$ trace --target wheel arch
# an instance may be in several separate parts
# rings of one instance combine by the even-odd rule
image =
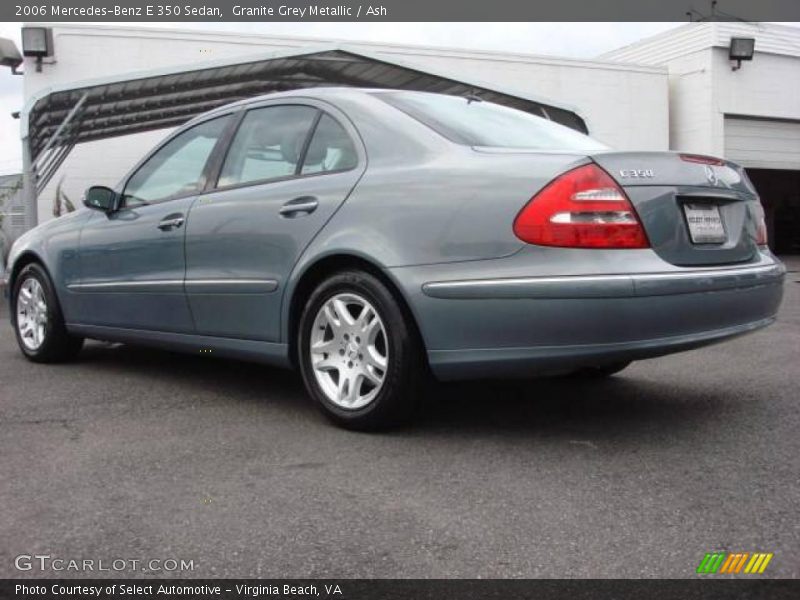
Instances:
[[[297,366],[297,331],[305,303],[317,285],[327,277],[334,273],[349,269],[360,269],[379,279],[389,290],[397,301],[404,316],[423,349],[426,347],[416,316],[400,287],[388,273],[376,263],[360,255],[347,253],[337,253],[321,257],[306,266],[290,290],[285,331],[290,360],[293,366]],[[427,352],[423,352],[426,365],[427,365]]]
[[[8,282],[8,288],[9,298],[14,288],[17,278],[23,269],[31,263],[38,263],[51,279],[51,275],[43,259],[37,253],[32,250],[26,250],[16,257],[9,273]]]

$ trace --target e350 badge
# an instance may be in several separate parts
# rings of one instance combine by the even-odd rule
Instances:
[[[625,178],[654,178],[654,169],[623,169],[619,171],[620,177]]]

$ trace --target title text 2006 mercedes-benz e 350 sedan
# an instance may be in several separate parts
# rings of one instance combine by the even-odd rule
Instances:
[[[412,413],[425,372],[443,379],[534,374],[545,371],[610,375],[635,360],[690,349],[752,331],[772,323],[781,300],[784,268],[768,251],[762,209],[753,186],[740,166],[717,158],[664,152],[613,152],[590,138],[548,120],[477,99],[401,91],[330,88],[274,94],[219,108],[183,126],[137,165],[116,189],[89,188],[84,209],[31,230],[13,245],[8,268],[12,320],[22,352],[33,361],[64,360],[78,353],[84,338],[147,344],[298,366],[310,394],[333,421],[354,428],[373,428],[397,422]]]

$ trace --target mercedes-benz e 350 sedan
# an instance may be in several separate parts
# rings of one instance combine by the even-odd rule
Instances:
[[[394,424],[412,413],[426,372],[442,379],[528,375],[547,372],[611,375],[631,362],[724,340],[772,324],[781,301],[784,267],[768,251],[763,213],[757,194],[742,168],[720,158],[665,152],[613,152],[591,138],[543,118],[477,99],[403,91],[329,88],[268,95],[216,109],[181,127],[138,164],[116,189],[93,187],[86,192],[86,209],[49,222],[23,235],[12,247],[8,268],[11,317],[22,353],[35,362],[61,361],[78,354],[84,338],[145,344],[299,367],[309,393],[329,418],[344,426],[367,429]]]

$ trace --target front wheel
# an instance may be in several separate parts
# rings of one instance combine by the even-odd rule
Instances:
[[[58,300],[47,272],[38,264],[32,263],[24,267],[16,279],[12,293],[12,319],[19,347],[28,359],[35,362],[59,362],[71,359],[82,349],[83,339],[69,335],[66,329]]]
[[[416,408],[424,371],[422,349],[412,326],[407,321],[399,304],[385,284],[369,273],[354,270],[337,273],[321,283],[310,296],[300,322],[298,343],[299,361],[305,386],[325,415],[334,422],[349,429],[368,430],[381,429],[401,424],[411,416]]]

